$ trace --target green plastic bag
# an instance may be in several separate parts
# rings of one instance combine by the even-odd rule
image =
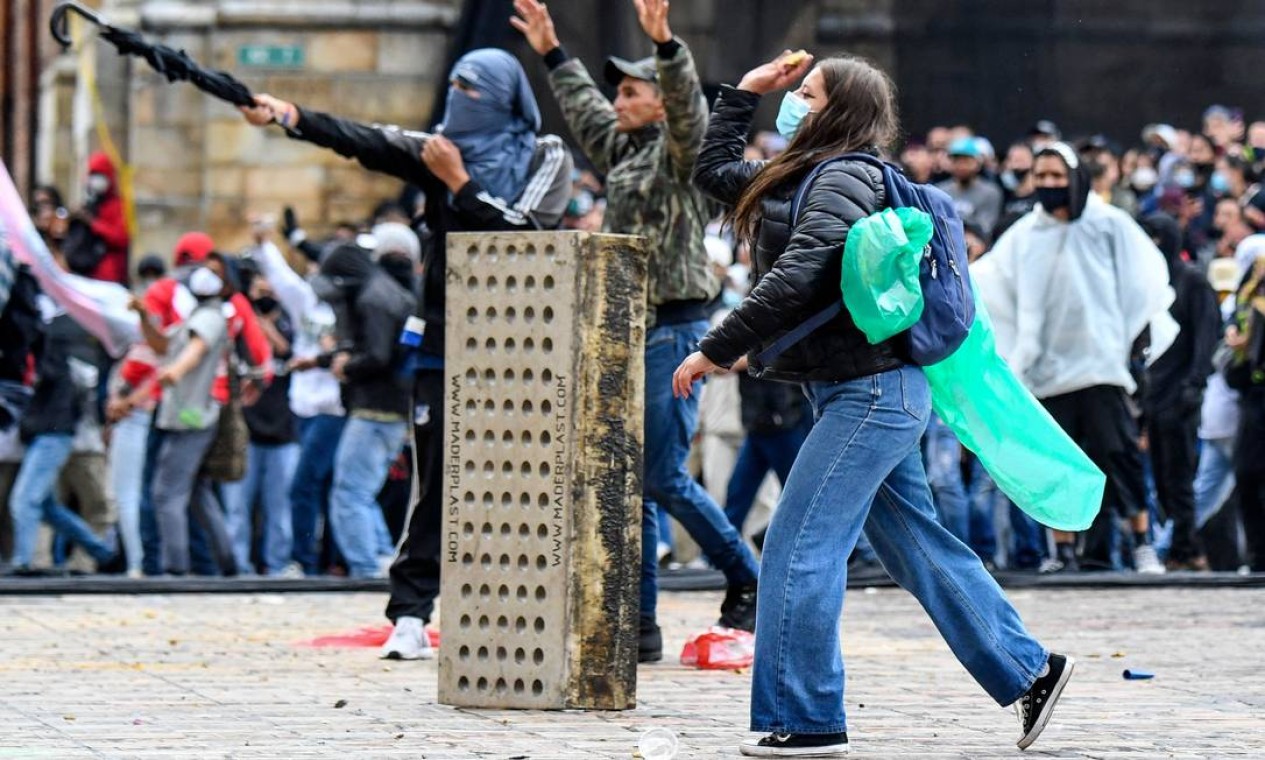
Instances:
[[[948,359],[923,368],[930,384],[934,411],[953,430],[963,445],[976,454],[1001,490],[1027,514],[1048,527],[1066,531],[1087,530],[1101,507],[1106,477],[1036,400],[997,352],[993,330],[985,308],[977,293],[975,321],[965,342]]]
[[[902,207],[873,214],[856,223],[847,236],[842,266],[841,286],[843,302],[857,326],[873,345],[884,341],[910,328],[922,316],[923,304],[919,275],[921,256],[933,233],[933,222],[928,214],[915,208]]]
[[[1106,477],[1042,407],[998,354],[988,313],[976,292],[976,318],[965,342],[947,359],[924,368],[931,390],[934,410],[970,451],[974,452],[999,487],[1022,510],[1044,525],[1064,531],[1087,530],[1101,507]],[[918,273],[923,250],[933,233],[931,216],[914,208],[886,209],[857,222],[848,235],[842,269],[843,300],[854,321],[872,344],[885,340],[909,328],[920,318],[924,304]]]

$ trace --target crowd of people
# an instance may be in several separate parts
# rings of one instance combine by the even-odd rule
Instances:
[[[673,397],[671,374],[710,329],[719,331],[770,265],[735,220],[774,212],[732,208],[750,177],[740,173],[719,182],[694,173],[720,157],[744,167],[775,166],[795,137],[786,130],[748,134],[754,103],[719,100],[712,122],[731,126],[723,155],[702,149],[710,119],[688,50],[646,2],[638,9],[656,55],[636,62],[610,58],[601,74],[618,95],[609,103],[584,67],[559,45],[543,5],[522,0],[515,23],[540,54],[574,142],[540,132],[540,112],[520,63],[502,50],[474,50],[454,67],[442,134],[363,125],[264,94],[244,116],[408,182],[409,189],[319,242],[308,238],[291,211],[248,219],[254,244],[233,254],[199,231],[184,234],[169,255],[145,255],[129,270],[130,245],[114,165],[99,153],[88,162],[83,208],[69,212],[55,187],[38,187],[29,200],[33,223],[66,272],[131,286],[142,334],[120,359],[108,357],[97,339],[5,251],[0,253],[0,506],[0,553],[10,574],[84,573],[392,577],[391,620],[429,621],[438,587],[441,448],[445,238],[448,231],[568,229],[641,234],[654,241],[647,374],[642,651],[647,660],[657,657],[656,571],[673,560],[672,517],[730,583],[719,622],[752,630],[764,525],[816,420],[813,402],[776,372],[745,372],[745,359],[716,373],[694,399]],[[910,180],[942,188],[963,220],[973,278],[999,329],[999,348],[1036,397],[1108,476],[1105,504],[1092,529],[1081,535],[1048,531],[1011,503],[949,427],[933,415],[920,447],[939,522],[994,570],[1265,571],[1265,475],[1261,288],[1265,263],[1265,122],[1246,123],[1240,110],[1212,105],[1194,130],[1150,124],[1135,145],[1096,135],[1065,141],[1056,124],[1043,120],[999,150],[968,126],[935,127],[888,154]],[[848,564],[854,574],[885,572],[864,531]],[[1162,272],[1127,264],[1149,250],[1162,254]],[[1056,254],[1071,233],[1086,235],[1078,256]]]
[[[936,438],[949,443],[945,460],[928,455],[928,472],[941,514],[961,516],[954,531],[986,557],[1008,566],[1056,571],[1132,567],[1141,572],[1265,569],[1256,442],[1262,439],[1259,391],[1251,377],[1258,352],[1244,338],[1254,332],[1264,216],[1265,122],[1246,123],[1240,110],[1213,105],[1194,131],[1163,124],[1147,125],[1136,143],[1120,145],[1099,134],[1072,140],[1060,171],[1070,176],[1070,230],[1084,229],[1109,238],[1072,244],[1044,240],[1034,208],[1063,202],[1037,167],[1037,157],[1062,138],[1055,124],[1042,120],[998,157],[989,141],[961,127],[931,129],[923,142],[909,141],[899,156],[909,176],[936,183],[954,198],[980,270],[981,290],[991,310],[1006,311],[995,295],[999,271],[1008,289],[1027,276],[1031,302],[1044,324],[1026,327],[1032,347],[1015,346],[1006,357],[1036,396],[1108,476],[1108,496],[1099,520],[1076,547],[1074,535],[1050,536],[993,495],[989,480],[971,466],[958,467],[960,450],[933,419],[927,445],[937,452]],[[1103,326],[1151,319],[1142,303],[1165,305],[1180,332],[1174,340],[1126,327],[1113,336]],[[1141,267],[1124,269],[1123,253],[1145,246],[1147,237],[1162,254],[1168,271],[1148,280]],[[1093,356],[1106,343],[1128,360],[1104,377],[1104,359]],[[1100,399],[1069,398],[1073,392],[1103,386],[1120,390]],[[1048,260],[1058,248],[1078,247],[1085,259]]]
[[[387,379],[365,388],[354,381],[391,365],[396,323],[374,324],[385,312],[368,307],[340,340],[335,312],[312,283],[367,280],[382,270],[367,298],[405,301],[421,274],[423,240],[433,247],[435,231],[417,216],[427,196],[412,191],[382,203],[364,223],[342,222],[322,245],[309,240],[290,212],[282,230],[265,216],[252,224],[257,244],[231,256],[200,232],[185,234],[168,257],[151,254],[139,259],[132,279],[137,311],[152,330],[117,363],[19,268],[4,311],[5,449],[0,467],[9,519],[0,522],[4,558],[12,573],[91,572],[373,576],[383,572],[404,529],[412,443],[404,440],[409,388]],[[1226,371],[1232,352],[1250,335],[1253,267],[1265,248],[1265,121],[1246,126],[1237,111],[1214,105],[1194,133],[1159,124],[1147,127],[1139,145],[1123,149],[1099,134],[1073,142],[1095,196],[1137,218],[1167,260],[1183,339],[1149,368],[1138,347],[1125,429],[1141,455],[1110,469],[1115,513],[1130,523],[1103,521],[1091,553],[1071,551],[1011,504],[948,428],[934,419],[922,443],[928,476],[942,521],[994,568],[1022,570],[1111,569],[1264,570],[1259,541],[1260,500],[1253,443],[1265,434],[1252,380]],[[757,496],[770,507],[813,421],[810,407],[794,387],[736,373],[711,379],[703,392],[694,476],[759,550],[763,525],[743,525]],[[990,141],[964,126],[932,128],[923,139],[910,138],[896,156],[910,179],[937,184],[955,200],[975,261],[1040,202],[1033,169],[1036,153],[1062,137],[1054,123],[1042,121],[998,157]],[[31,216],[70,272],[126,283],[127,238],[111,163],[98,153],[88,167],[85,209],[68,214],[55,187],[40,187],[31,198]],[[706,261],[724,286],[701,312],[708,321],[723,318],[750,289],[751,252],[716,218],[706,227]],[[584,167],[570,171],[563,194],[554,199],[564,229],[602,230],[608,201],[601,174]],[[218,481],[199,476],[225,406],[231,410],[242,447],[239,478]],[[354,423],[344,457],[365,456],[376,434],[384,438],[361,488],[334,478],[334,464],[347,419],[398,423],[392,428]],[[747,160],[768,161],[785,149],[786,139],[774,132],[758,132],[745,147]],[[673,532],[663,518],[654,547],[661,566],[672,563]],[[332,243],[357,244],[369,255],[321,261]],[[852,562],[859,572],[878,570],[864,540]],[[355,537],[346,551],[333,538],[340,530]],[[375,357],[360,354],[374,338],[383,345]],[[177,356],[193,337],[199,353]],[[188,527],[185,506],[192,504],[196,525]],[[178,369],[162,373],[167,356]]]
[[[4,311],[4,500],[9,518],[0,522],[4,560],[12,573],[91,572],[374,576],[383,573],[403,532],[414,443],[404,437],[410,387],[378,376],[398,358],[393,336],[419,288],[443,286],[427,276],[422,247],[434,248],[453,210],[433,188],[384,201],[363,223],[342,222],[321,245],[309,240],[289,211],[281,229],[265,215],[253,223],[256,245],[231,256],[198,231],[183,236],[169,256],[146,255],[130,277],[146,336],[117,363],[18,268]],[[1166,258],[1182,338],[1149,366],[1140,345],[1133,356],[1120,452],[1100,458],[1112,482],[1108,505],[1088,547],[1054,536],[1009,502],[948,427],[933,418],[922,444],[928,477],[942,522],[993,568],[1055,572],[1071,569],[1262,569],[1256,442],[1264,432],[1253,377],[1230,359],[1251,335],[1254,265],[1265,247],[1265,121],[1246,125],[1239,111],[1213,105],[1196,131],[1151,124],[1134,146],[1093,135],[1071,142],[1088,175],[1087,192],[1136,219]],[[737,373],[712,378],[702,395],[692,474],[759,551],[764,526],[744,524],[758,494],[765,519],[813,422],[811,408],[795,387]],[[975,262],[1042,201],[1034,163],[1042,149],[1063,139],[1056,124],[1042,120],[999,155],[991,141],[963,125],[933,128],[892,155],[912,181],[936,184],[954,199]],[[69,271],[126,284],[128,247],[114,167],[99,153],[89,161],[84,208],[70,214],[55,187],[39,187],[31,198],[31,217]],[[626,221],[607,228],[606,174],[612,170],[551,137],[542,139],[531,164],[550,164],[551,210],[532,222],[580,230],[631,229]],[[696,314],[716,324],[748,293],[752,269],[751,252],[715,215],[702,240],[711,274],[724,285]],[[373,308],[343,310],[344,325],[318,288],[352,281],[366,302],[399,301],[395,315]],[[768,162],[786,149],[787,139],[775,132],[756,132],[745,146],[744,159]],[[242,451],[229,457],[230,480],[205,477],[230,447],[212,445],[225,425],[235,431]],[[658,506],[656,562],[669,567],[675,542],[666,507]],[[439,177],[418,144],[371,146],[385,154],[403,148],[422,171]],[[880,571],[863,538],[852,563],[858,572]],[[618,76],[652,83],[653,62],[637,61]],[[454,178],[455,198],[481,204],[468,176]],[[442,318],[431,295],[426,339],[438,344]],[[471,211],[511,218],[516,209],[487,205]],[[365,146],[327,146],[356,157]],[[345,255],[323,259],[341,241]],[[363,479],[334,477],[360,468]]]
[[[1048,573],[1076,570],[1131,570],[1156,574],[1171,570],[1261,571],[1262,544],[1254,442],[1263,433],[1244,363],[1232,361],[1251,325],[1255,261],[1265,250],[1265,121],[1245,126],[1240,112],[1214,105],[1206,111],[1202,129],[1191,132],[1161,124],[1148,126],[1129,148],[1096,134],[1070,141],[1086,174],[1081,209],[1090,193],[1135,219],[1167,262],[1169,280],[1155,284],[1150,295],[1161,300],[1169,283],[1175,294],[1171,314],[1182,330],[1177,341],[1148,365],[1146,343],[1124,352],[1123,414],[1108,414],[1117,431],[1091,431],[1081,443],[1088,451],[1105,438],[1117,438],[1110,456],[1093,457],[1111,480],[1107,512],[1085,540],[1094,540],[1089,552],[1043,528],[1001,493],[981,464],[945,424],[933,417],[922,443],[928,479],[943,523],[993,568]],[[810,407],[800,393],[740,374],[713,377],[702,392],[698,474],[740,528],[756,497],[770,508],[812,423]],[[1042,119],[998,157],[991,141],[965,126],[931,128],[925,136],[910,136],[890,158],[914,181],[933,184],[949,194],[963,219],[972,264],[983,259],[1012,226],[1039,206],[1041,196],[1033,170],[1037,154],[1063,138],[1055,123]],[[725,288],[710,309],[720,319],[750,290],[751,251],[718,223],[709,227],[708,254]],[[785,151],[787,140],[776,132],[756,132],[745,147],[745,160],[768,161]],[[591,176],[577,180],[575,209],[566,222],[582,228],[594,203]],[[851,565],[861,573],[881,572],[863,537]],[[658,548],[662,563],[673,564],[674,535],[662,530]],[[1015,234],[1010,243],[1021,257],[1033,244],[1026,234]],[[1088,304],[1071,304],[1101,321],[1110,318]],[[746,525],[746,532],[759,546],[763,525]],[[1030,384],[1041,399],[1060,395]],[[1119,290],[1095,294],[1104,301],[1119,297]],[[1058,312],[1056,304],[1042,301],[1041,310]],[[1239,439],[1248,444],[1235,455]],[[706,566],[705,556],[691,565]]]

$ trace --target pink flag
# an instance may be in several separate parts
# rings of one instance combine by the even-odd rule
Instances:
[[[131,295],[125,287],[114,283],[95,280],[67,272],[59,267],[34,225],[5,165],[0,160],[0,233],[18,262],[27,265],[45,293],[64,309],[80,325],[99,340],[112,357],[121,357],[131,345],[141,339],[139,316],[127,308]]]

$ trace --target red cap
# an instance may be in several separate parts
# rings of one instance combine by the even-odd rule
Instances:
[[[202,232],[194,231],[186,233],[180,237],[173,250],[173,258],[175,266],[181,266],[204,261],[214,249],[214,244],[210,236]]]

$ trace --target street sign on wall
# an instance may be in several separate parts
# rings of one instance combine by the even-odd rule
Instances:
[[[305,59],[304,50],[301,46],[293,45],[243,45],[238,48],[238,64],[242,67],[267,68],[303,68]]]

